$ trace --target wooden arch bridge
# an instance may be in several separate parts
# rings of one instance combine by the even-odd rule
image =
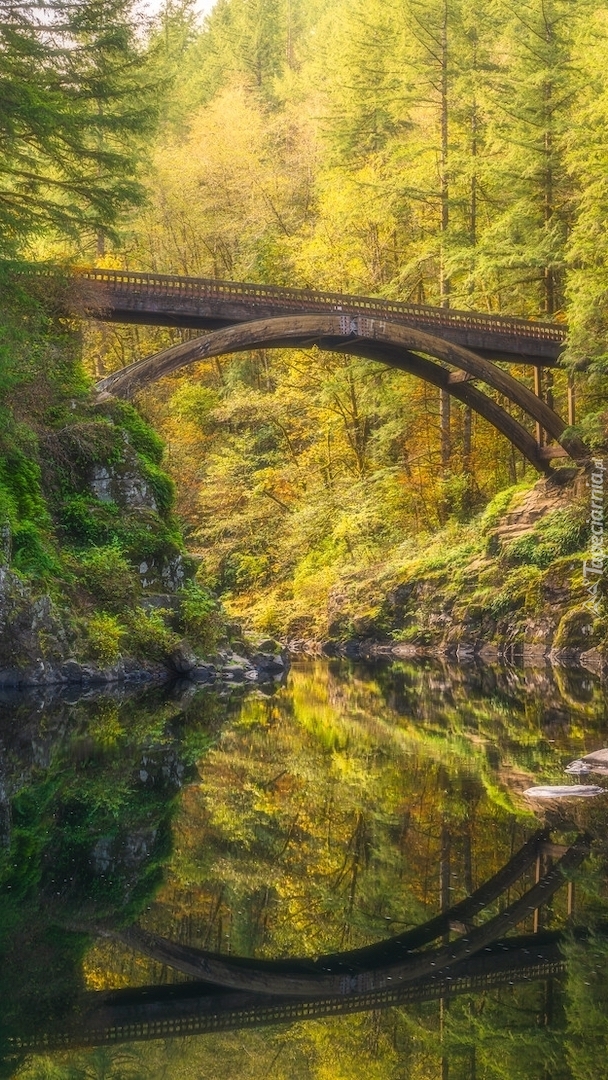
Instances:
[[[189,976],[192,981],[166,986],[88,992],[79,997],[69,1017],[10,1037],[9,1050],[14,1054],[73,1047],[103,1045],[265,1025],[404,1005],[562,975],[566,965],[560,949],[564,933],[552,931],[505,938],[508,931],[534,915],[567,881],[589,852],[590,840],[581,834],[568,849],[550,843],[547,829],[536,833],[498,873],[465,899],[420,926],[372,946],[313,959],[260,960],[220,955],[175,943],[135,928],[114,936],[136,950]],[[521,891],[521,883],[531,867],[536,866],[535,883]],[[568,910],[571,914],[572,885],[568,883]],[[487,910],[498,904],[498,915]]]
[[[324,349],[369,358],[419,377],[477,412],[504,435],[539,472],[549,473],[552,458],[569,457],[579,464],[589,458],[589,451],[581,441],[565,432],[574,422],[574,388],[569,381],[567,424],[542,397],[542,369],[556,367],[565,344],[566,328],[559,324],[504,317],[334,293],[166,275],[92,269],[77,271],[82,306],[94,318],[116,322],[185,327],[207,331],[203,336],[141,360],[99,382],[98,388],[126,398],[155,380],[199,360],[250,349],[318,346]],[[496,360],[533,365],[534,391],[497,364]],[[535,423],[534,434],[509,411],[513,407]],[[482,387],[495,391],[505,404],[501,404]]]

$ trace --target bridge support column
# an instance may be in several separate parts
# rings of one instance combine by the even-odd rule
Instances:
[[[541,399],[543,398],[542,385],[543,368],[539,365],[534,365],[534,394]],[[537,420],[535,427],[537,446],[542,447],[545,442],[545,431]]]

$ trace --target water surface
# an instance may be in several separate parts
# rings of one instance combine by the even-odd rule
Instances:
[[[565,783],[564,765],[608,743],[605,696],[596,677],[583,669],[529,670],[403,662],[362,664],[334,661],[295,664],[285,685],[227,694],[184,686],[135,694],[119,690],[86,698],[12,695],[0,701],[0,833],[1,1035],[5,1050],[4,1075],[24,1077],[267,1077],[404,1077],[571,1078],[601,1076],[607,1034],[604,937],[572,944],[568,978],[493,989],[446,1003],[435,1002],[273,1027],[44,1055],[9,1054],[15,1035],[51,1027],[77,1007],[83,991],[183,982],[186,977],[134,951],[107,934],[132,923],[183,944],[234,955],[264,957],[315,956],[369,944],[412,927],[464,896],[498,870],[537,827],[540,819],[520,793],[534,783]],[[601,924],[605,909],[604,840],[608,818],[603,798],[547,810],[556,839],[568,843],[580,829],[592,829],[596,847],[577,884],[575,922],[586,927]],[[561,929],[566,923],[565,888],[542,915],[543,927]]]

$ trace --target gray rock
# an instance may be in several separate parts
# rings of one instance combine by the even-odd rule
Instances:
[[[206,683],[214,681],[217,675],[217,671],[213,665],[199,664],[189,672],[189,678],[193,681],[199,683]]]
[[[260,671],[265,673],[274,674],[282,673],[285,669],[285,663],[280,655],[274,655],[267,653],[258,652],[252,658],[252,664]]]
[[[221,672],[223,678],[235,681],[243,681],[246,676],[246,668],[236,665],[230,665],[225,667],[222,667]]]
[[[187,642],[181,642],[173,651],[169,657],[169,662],[173,670],[182,675],[189,675],[199,664],[199,660],[192,651]]]
[[[68,659],[61,667],[61,672],[70,683],[78,683],[83,681],[83,670],[82,665],[73,659]]]

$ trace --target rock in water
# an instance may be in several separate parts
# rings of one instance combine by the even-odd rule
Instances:
[[[525,790],[523,794],[529,798],[534,799],[544,799],[587,798],[597,796],[605,793],[605,789],[596,785],[592,785],[550,786],[543,786],[533,787]]]
[[[601,749],[574,761],[568,764],[565,769],[566,773],[577,775],[585,775],[591,772],[599,773],[608,775],[608,749]]]

